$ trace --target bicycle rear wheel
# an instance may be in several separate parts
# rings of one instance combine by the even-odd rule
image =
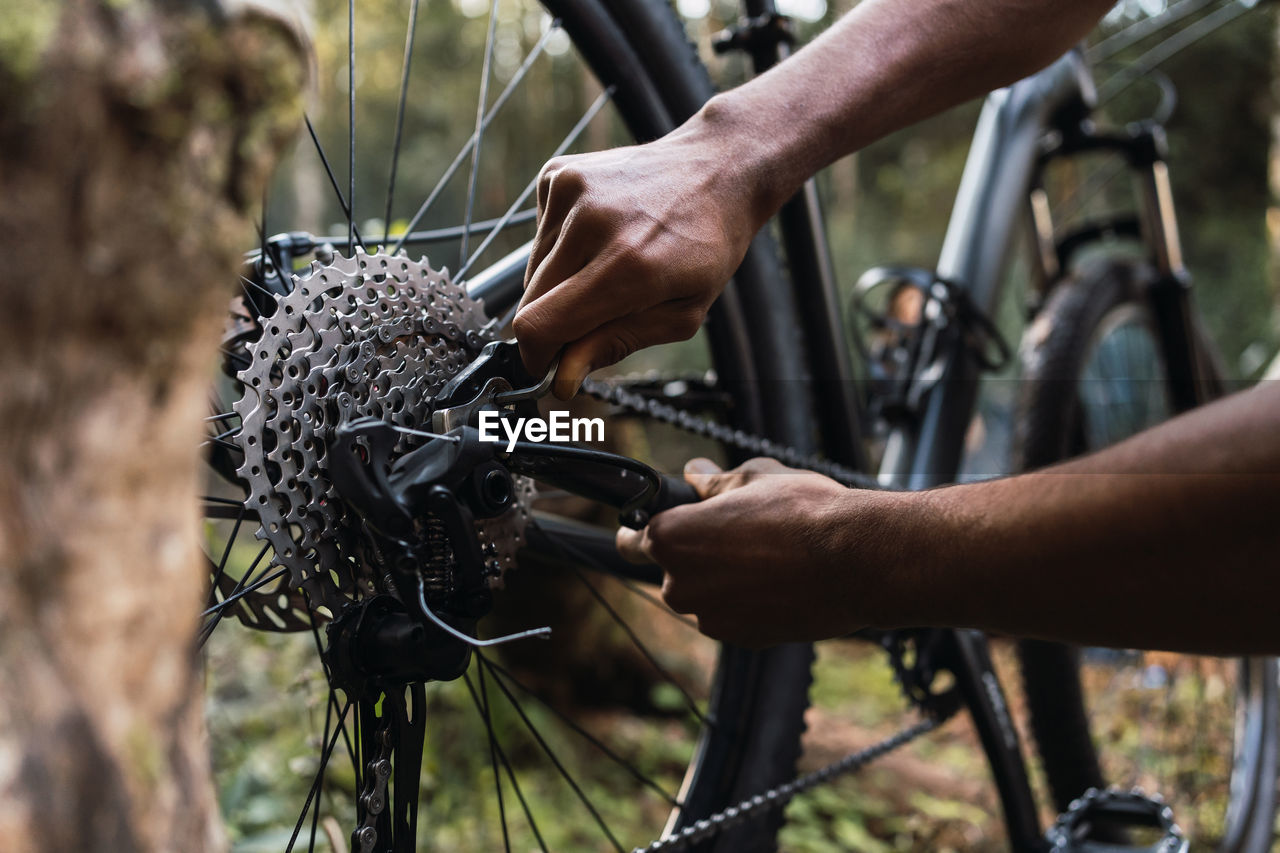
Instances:
[[[310,787],[287,845],[325,846],[321,807],[328,817],[347,811],[338,834],[349,835],[371,825],[378,830],[373,850],[411,850],[431,837],[431,848],[531,845],[556,847],[547,824],[582,824],[584,832],[559,832],[559,849],[614,849],[646,843],[664,829],[658,821],[640,835],[610,828],[591,786],[621,786],[608,797],[644,815],[668,809],[668,833],[793,777],[813,655],[808,646],[786,646],[758,653],[723,647],[704,668],[681,664],[685,635],[628,623],[608,585],[616,568],[580,556],[593,542],[611,550],[611,532],[591,531],[586,538],[551,543],[550,553],[531,554],[539,540],[531,535],[516,571],[530,574],[570,556],[594,606],[599,606],[663,677],[648,692],[689,711],[688,718],[637,711],[633,722],[649,732],[618,747],[592,731],[590,710],[557,708],[537,686],[527,696],[498,660],[472,665],[466,690],[461,683],[408,686],[402,699],[387,691],[377,703],[354,703],[315,660],[309,685],[326,697],[308,707],[324,723],[319,760],[300,751],[286,761],[299,763]],[[222,656],[260,661],[260,641],[225,629],[228,615],[262,631],[299,632],[319,650],[325,621],[342,616],[298,593],[298,577],[284,570],[293,556],[264,530],[266,545],[246,542],[263,518],[238,489],[248,437],[224,400],[211,417],[211,434],[210,563],[214,584],[205,627]],[[807,451],[813,449],[809,425],[810,393],[798,353],[793,312],[766,237],[756,242],[731,288],[712,312],[706,334],[709,359],[731,423]],[[570,38],[632,138],[642,140],[665,134],[712,93],[711,83],[668,5],[660,0],[627,0],[607,7],[594,0],[551,0],[545,6]],[[403,701],[401,713],[427,742],[431,798],[444,811],[475,811],[474,822],[427,810],[415,833],[414,805],[395,803],[395,821],[371,820],[370,793],[384,798],[414,783],[397,775],[384,790],[369,788],[380,743],[370,735],[391,705]],[[246,393],[236,378],[246,353],[276,358],[275,348],[259,344],[297,280],[277,275],[278,292],[265,292],[262,282],[246,284],[225,354],[234,364],[218,390],[229,400]],[[523,764],[544,740],[561,752],[542,761],[572,770],[592,762],[620,764],[620,773],[568,784],[576,794],[564,796],[578,816],[556,811],[557,799],[539,796],[544,779]],[[518,295],[519,264],[508,258],[478,267],[471,280],[486,282],[486,314],[501,317]],[[768,850],[781,817],[777,813],[709,839],[698,850]],[[238,798],[252,754],[229,759],[223,802]],[[624,749],[674,739],[658,773]],[[284,849],[290,826],[263,820],[252,837]],[[345,594],[353,605],[382,590],[376,577],[351,584]],[[280,337],[281,377],[303,326]],[[253,494],[281,504],[282,518],[313,500]],[[395,767],[411,763],[412,742],[397,742],[393,747]],[[409,292],[432,276],[416,273],[393,284]],[[624,577],[622,596],[631,585],[653,581],[652,575]],[[336,398],[342,388],[322,385],[312,396]],[[624,682],[631,673],[609,673],[600,686]],[[262,397],[285,405],[284,392],[276,387]],[[453,751],[465,751],[479,760],[450,762]],[[477,832],[470,840],[451,838],[461,826]],[[486,43],[486,66],[497,28],[490,26]],[[493,283],[516,272],[516,288]],[[590,735],[579,751],[562,743]],[[221,733],[237,738],[246,727],[228,726]],[[460,791],[487,772],[486,785]],[[333,760],[347,750],[351,767]],[[671,769],[684,768],[671,787]],[[539,668],[555,675],[553,660]],[[370,290],[370,307],[383,297]],[[449,723],[464,712],[471,721]],[[359,243],[359,222],[349,229]],[[536,809],[543,806],[541,834]]]
[[[1191,835],[1227,851],[1263,851],[1271,848],[1276,775],[1277,727],[1276,661],[1267,657],[1227,660],[1178,655],[1078,648],[1041,641],[1022,641],[1018,649],[1031,725],[1057,809],[1063,810],[1089,787],[1140,785],[1164,794]],[[1015,425],[1014,469],[1032,470],[1108,446],[1167,419],[1174,412],[1159,328],[1146,301],[1145,289],[1156,273],[1135,259],[1113,258],[1090,263],[1056,286],[1024,338],[1022,384]]]

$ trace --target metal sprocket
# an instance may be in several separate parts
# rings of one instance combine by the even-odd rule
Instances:
[[[303,590],[313,606],[326,605],[333,613],[358,590],[370,592],[381,584],[363,543],[358,516],[346,508],[328,477],[325,454],[334,426],[348,419],[369,415],[411,431],[430,421],[435,395],[497,335],[481,304],[425,260],[413,262],[403,255],[368,254],[357,247],[354,257],[316,263],[293,277],[293,287],[260,322],[261,335],[244,347],[250,363],[237,374],[244,394],[234,405],[242,426],[233,439],[245,459],[235,473],[248,484],[246,504],[261,520],[256,535],[272,544],[274,563],[289,569],[288,587]],[[532,487],[526,482],[517,486],[518,504],[504,516],[476,523],[491,582],[496,583],[513,562],[528,516]],[[451,554],[444,548],[423,571],[451,576]],[[407,452],[422,444],[426,438],[402,432],[396,453]]]

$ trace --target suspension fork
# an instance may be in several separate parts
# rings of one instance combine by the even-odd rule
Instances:
[[[1048,290],[1081,246],[1115,234],[1140,239],[1157,274],[1145,292],[1155,319],[1175,412],[1184,412],[1219,394],[1220,379],[1197,334],[1190,292],[1192,280],[1185,267],[1167,163],[1167,146],[1163,128],[1155,122],[1141,122],[1121,132],[1101,133],[1087,120],[1064,127],[1058,140],[1041,154],[1029,200],[1043,294]],[[1123,157],[1136,185],[1137,214],[1092,224],[1056,240],[1051,215],[1040,175],[1052,160],[1086,151],[1111,151]]]
[[[1175,411],[1182,412],[1208,401],[1219,393],[1217,377],[1197,334],[1190,293],[1191,279],[1183,263],[1183,257],[1166,158],[1167,148],[1162,128],[1154,125],[1140,136],[1142,167],[1139,173],[1140,213],[1143,235],[1159,275],[1148,293],[1159,330]]]

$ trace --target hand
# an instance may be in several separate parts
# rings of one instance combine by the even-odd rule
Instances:
[[[543,168],[538,185],[539,224],[526,274],[525,291],[512,325],[526,365],[536,376],[544,372],[557,352],[562,352],[553,393],[562,400],[573,396],[588,372],[614,363],[643,347],[689,338],[698,330],[708,309],[736,269],[761,222],[750,211],[750,182],[730,140],[710,134],[698,116],[679,130],[653,143],[554,159]]]
[[[772,459],[758,458],[725,473],[707,459],[694,459],[685,467],[685,476],[703,501],[676,507],[655,516],[644,530],[619,529],[616,542],[622,555],[632,561],[658,563],[666,571],[661,595],[674,611],[696,615],[700,631],[714,638],[753,647],[785,641],[812,640],[843,635],[867,625],[876,608],[871,596],[862,588],[869,573],[852,551],[860,536],[855,527],[866,514],[859,510],[893,495],[851,490],[819,474],[788,468]]]

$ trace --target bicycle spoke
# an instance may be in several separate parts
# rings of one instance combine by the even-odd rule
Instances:
[[[347,8],[348,12],[348,150],[349,156],[348,207],[347,211],[348,221],[348,246],[354,238],[355,174],[355,77],[354,62],[355,58],[354,37],[354,0],[348,0]]]
[[[386,195],[383,244],[389,241],[394,190],[401,147],[407,100],[407,94],[414,46],[419,0],[412,0],[406,28],[406,39],[402,65],[402,74],[398,100],[396,121],[392,155]]]
[[[521,789],[517,778],[505,752],[495,738],[493,742],[499,760],[506,772],[509,780],[525,815],[526,820],[538,843],[539,848],[545,853],[549,853],[539,829]],[[479,710],[480,704],[477,695],[468,678],[466,682],[473,701]]]
[[[320,802],[323,796],[324,780],[323,767],[320,778],[319,792],[316,803],[316,807],[312,812],[312,821],[308,849],[308,853],[314,853],[320,810]],[[321,743],[328,742],[334,699],[334,690],[330,687],[326,704],[324,731]]]
[[[517,700],[496,676],[493,681],[499,688],[519,717],[528,731],[587,810],[618,853],[626,853],[595,807],[566,769],[529,718]],[[476,655],[483,665],[489,666],[489,661],[477,651]]]
[[[250,585],[230,595],[216,606],[208,609],[200,614],[202,617],[223,609],[247,595],[280,578],[287,574],[288,569],[282,568],[269,576],[260,578]],[[268,544],[265,548],[270,548]]]
[[[1168,37],[1144,53],[1098,88],[1098,106],[1105,104],[1130,85],[1167,60],[1249,11],[1250,7],[1240,2],[1229,2]]]
[[[471,137],[463,146],[406,226],[405,232],[390,250],[391,255],[398,252],[403,246],[409,233],[413,230],[434,203],[470,153],[477,140],[477,136],[474,132]],[[552,34],[558,30],[560,22],[556,19],[535,45],[489,109],[481,124],[481,130],[487,128],[510,97],[528,72],[537,58],[543,51]]]
[[[225,444],[230,443],[225,440],[238,433],[240,427],[237,426],[229,428],[223,432],[212,436],[206,440],[216,441]]]
[[[218,436],[210,436],[198,446],[201,449],[212,444],[230,450],[242,453],[242,449],[236,444]]]
[[[696,631],[698,630],[697,622],[691,618],[672,610],[665,602],[648,592],[642,589],[634,582],[625,578],[618,578],[624,587],[633,594],[649,603],[670,618]]]
[[[479,671],[479,676],[481,683],[481,693],[479,699],[468,673],[463,673],[463,679],[484,722],[490,749],[491,764],[503,836],[504,850],[509,853],[511,849],[501,782],[501,776],[498,770],[496,738],[492,724],[491,714],[484,682],[484,671],[482,666]]]
[[[244,506],[244,502],[211,496],[203,496],[204,504],[201,508],[202,514],[206,519],[213,519],[234,520],[239,514],[240,508],[244,509],[245,519],[251,521],[258,521],[259,517],[256,511]]]
[[[1093,63],[1101,63],[1123,50],[1152,35],[1172,25],[1186,16],[1213,4],[1217,0],[1180,0],[1171,5],[1162,13],[1152,17],[1143,18],[1103,39],[1086,51],[1087,58]]]
[[[404,245],[446,242],[460,239],[465,230],[474,233],[487,231],[500,222],[500,217],[486,220],[474,221],[468,226],[458,225],[406,233],[400,237]],[[507,228],[536,221],[537,211],[534,206],[517,212],[506,223]],[[345,235],[333,235],[317,239],[319,243],[329,243],[337,247],[347,246]]]
[[[456,275],[456,279],[462,279],[470,268],[475,259],[479,258],[521,206],[535,190],[539,176],[535,176],[526,186],[518,197],[499,220],[478,248],[470,260],[465,259]],[[560,156],[573,144],[597,113],[608,103],[615,89],[611,86],[600,94],[552,154],[552,158]],[[464,233],[464,249],[466,237]]]
[[[514,676],[509,670],[489,660],[487,664],[497,679],[499,675],[537,701],[568,727],[631,775],[638,781],[655,792],[674,807],[678,808],[682,807],[682,803],[668,792],[664,788],[625,759],[618,755],[605,744],[566,715],[541,697],[537,693]]]
[[[352,217],[351,210],[338,182],[329,160],[324,151],[309,115],[304,114],[304,123],[315,148],[320,158],[332,188],[337,196],[342,212],[348,219],[349,226],[348,247],[354,242],[363,247],[364,241]],[[272,294],[259,286],[258,289],[276,299],[277,294]]]
[[[246,291],[246,295],[249,295],[248,288],[252,287],[272,299],[278,298],[278,295],[266,289],[259,284],[242,275],[239,278],[241,286]],[[345,201],[343,205],[345,211]]]
[[[332,685],[331,671],[324,657],[323,648],[315,618],[315,609],[311,602],[310,597],[304,590],[303,595],[307,605],[311,631],[319,659],[327,682]],[[344,725],[341,730],[348,754],[356,771],[357,780],[361,772],[356,764],[357,756],[350,734]],[[330,687],[328,700],[333,709],[337,707],[337,700],[335,691]]]
[[[471,223],[476,187],[479,157],[483,141],[485,108],[489,83],[496,30],[498,5],[498,0],[491,0],[488,28],[482,65],[480,88],[477,103],[474,137],[475,141],[471,149],[471,161],[467,192],[464,209],[464,229]],[[463,230],[459,256],[459,267],[464,267],[468,259],[469,230]]]
[[[311,806],[313,799],[315,799],[333,749],[336,745],[338,733],[336,729],[331,737],[327,738],[322,752],[320,766],[314,779],[305,802],[286,849],[284,853],[291,853],[296,842]],[[344,705],[338,721],[340,727],[344,721],[352,702],[348,700]]]
[[[242,503],[223,552],[212,577],[210,595],[212,597],[223,574],[234,544],[245,516],[245,509]]]
[[[219,352],[238,364],[236,366],[241,369],[250,365],[250,359],[243,353],[234,353],[224,347],[219,346]]]
[[[574,574],[612,619],[627,635],[637,650],[643,655],[653,668],[679,692],[689,710],[701,724],[710,723],[698,708],[696,702],[687,691],[656,658],[631,627],[599,591],[575,565],[569,565]],[[585,563],[590,563],[590,558],[579,551],[576,555],[571,553],[578,550],[567,543],[554,543],[559,547],[564,549]]]
[[[227,606],[233,603],[245,594],[254,591],[257,587],[249,589],[244,588],[246,581],[270,549],[270,543],[265,543],[254,560],[237,582],[232,594],[217,605],[208,609],[201,614],[201,618],[210,613],[214,616],[200,631],[197,641],[198,647],[202,647],[207,641],[225,613]],[[276,579],[272,577],[261,583]],[[264,573],[271,567],[268,565]],[[277,573],[277,577],[282,573]]]

